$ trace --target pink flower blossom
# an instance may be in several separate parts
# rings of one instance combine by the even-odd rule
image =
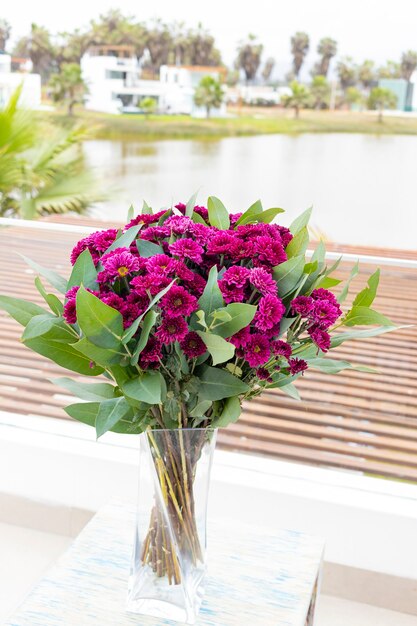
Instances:
[[[173,285],[168,292],[168,293],[163,296],[160,302],[160,306],[164,311],[164,313],[172,317],[181,316],[187,317],[198,308],[198,302],[196,297],[190,294],[187,290],[180,286]]]
[[[189,259],[197,263],[201,263],[202,259],[203,247],[191,238],[178,239],[175,243],[169,245],[169,249],[171,253],[175,256],[177,256],[181,259]]]
[[[270,344],[268,339],[264,335],[257,333],[250,335],[250,338],[245,347],[245,358],[251,367],[257,367],[266,363],[270,357]]]
[[[275,356],[283,356],[288,359],[291,355],[292,353],[292,349],[290,345],[286,342],[282,340],[275,340],[271,342],[271,347],[272,351]]]
[[[287,360],[289,365],[291,375],[293,375],[304,372],[308,367],[308,365],[306,361],[298,358],[291,358]]]
[[[269,295],[276,296],[278,292],[277,282],[272,278],[271,274],[264,268],[258,267],[250,270],[249,280],[252,285],[263,295]]]
[[[118,248],[105,255],[101,258],[101,262],[104,268],[105,273],[109,279],[122,278],[140,270],[140,263],[137,257],[131,254],[127,248]]]
[[[192,331],[192,332],[187,333],[183,340],[180,342],[180,346],[185,355],[189,358],[195,358],[205,353],[207,349],[204,343],[200,337],[196,332]]]
[[[181,316],[175,317],[169,317],[164,318],[156,333],[157,336],[160,341],[165,344],[169,344],[177,341],[181,341],[186,335],[188,331],[188,326],[185,320]]]
[[[285,307],[280,299],[275,296],[267,295],[261,298],[258,304],[258,309],[254,318],[254,323],[257,328],[262,331],[266,331],[274,327],[282,318],[285,312]]]

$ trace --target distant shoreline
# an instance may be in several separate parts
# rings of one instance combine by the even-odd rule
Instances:
[[[299,119],[294,119],[292,111],[275,108],[246,108],[240,110],[236,108],[229,110],[230,117],[219,119],[198,119],[185,116],[151,115],[148,120],[142,115],[114,115],[89,111],[77,108],[73,118],[68,117],[64,111],[38,112],[38,116],[45,121],[50,120],[68,126],[77,123],[85,125],[90,131],[93,138],[126,141],[133,140],[196,139],[207,140],[228,137],[251,136],[270,134],[283,134],[294,135],[306,133],[357,133],[379,135],[395,134],[406,135],[417,135],[417,116],[406,115],[400,116],[387,113],[382,123],[378,123],[376,112],[320,111],[308,110],[302,111]]]

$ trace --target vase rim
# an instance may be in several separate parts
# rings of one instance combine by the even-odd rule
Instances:
[[[219,428],[214,428],[210,426],[204,428],[196,427],[186,427],[166,429],[158,428],[153,428],[148,430],[144,430],[142,434],[156,433],[160,433],[181,432],[179,431],[186,432],[216,432]]]

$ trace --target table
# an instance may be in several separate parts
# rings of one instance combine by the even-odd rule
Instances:
[[[197,626],[313,626],[324,544],[321,539],[288,530],[280,530],[269,536],[244,523],[215,522],[209,519],[209,570],[206,593]],[[3,626],[173,626],[174,622],[126,613],[125,607],[134,525],[134,507],[121,502],[112,502],[99,511],[75,540],[69,549],[34,588],[15,614]]]

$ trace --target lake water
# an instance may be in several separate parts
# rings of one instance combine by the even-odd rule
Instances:
[[[106,188],[112,190],[112,196],[93,212],[101,217],[123,220],[131,203],[139,209],[144,198],[155,209],[188,199],[199,188],[199,203],[204,204],[208,195],[218,195],[231,211],[242,211],[260,197],[265,207],[279,206],[287,210],[280,221],[287,226],[295,215],[309,206],[314,205],[312,225],[316,232],[333,241],[382,247],[413,249],[417,248],[417,136],[381,136],[342,134],[304,134],[299,136],[273,135],[224,139],[211,141],[177,140],[148,142],[103,140],[86,142],[84,148],[88,163],[96,169]]]

